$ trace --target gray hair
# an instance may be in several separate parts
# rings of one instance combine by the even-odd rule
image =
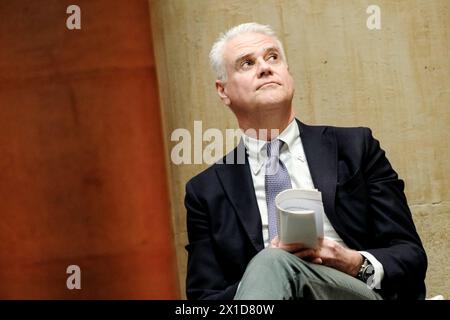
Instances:
[[[210,63],[212,68],[216,74],[217,79],[222,81],[226,81],[227,77],[226,70],[223,57],[224,55],[224,48],[228,41],[234,38],[239,35],[246,33],[258,33],[266,35],[271,37],[275,39],[278,46],[281,52],[282,59],[287,63],[286,57],[284,51],[282,44],[277,37],[275,32],[273,30],[269,25],[263,25],[253,22],[238,25],[221,34],[218,38],[213,45],[211,50],[209,54]]]

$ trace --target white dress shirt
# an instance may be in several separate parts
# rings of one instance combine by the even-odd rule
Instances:
[[[297,123],[294,119],[284,131],[279,134],[278,139],[284,142],[283,147],[281,148],[279,157],[286,167],[291,179],[292,188],[301,189],[314,189],[314,185],[311,176],[305,155]],[[258,206],[261,217],[263,238],[265,247],[269,247],[268,217],[265,190],[265,163],[267,159],[266,140],[258,140],[244,134],[242,136],[247,152]],[[384,269],[380,262],[371,254],[364,251],[359,252],[370,261],[375,271],[371,288],[379,288],[379,285],[384,276]],[[323,216],[324,227],[324,237],[335,241],[341,245],[347,248],[347,246],[334,229],[326,215]]]

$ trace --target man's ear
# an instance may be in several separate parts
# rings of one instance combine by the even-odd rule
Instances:
[[[225,105],[229,106],[231,102],[225,91],[225,84],[220,80],[216,80],[216,82],[215,83],[218,94],[222,101]]]

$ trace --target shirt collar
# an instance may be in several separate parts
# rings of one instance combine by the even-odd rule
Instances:
[[[264,140],[259,140],[249,136],[244,133],[242,137],[243,137],[243,141],[247,151],[250,168],[255,176],[260,170],[267,156],[266,153],[266,149],[265,144],[268,142]]]
[[[281,134],[277,138],[284,142],[287,147],[288,151],[290,155],[304,162],[304,157],[299,128],[294,118]]]
[[[243,136],[243,141],[247,151],[248,155],[249,163],[252,171],[254,175],[258,174],[265,162],[267,157],[266,145],[267,141],[263,140],[259,140],[249,136],[244,133]],[[302,161],[304,161],[301,142],[300,138],[298,125],[294,119],[280,134],[277,138],[284,142],[287,148],[283,147],[281,152],[286,152],[292,156]]]

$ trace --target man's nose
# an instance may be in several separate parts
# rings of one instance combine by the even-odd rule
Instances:
[[[258,77],[260,78],[268,75],[272,75],[272,71],[271,66],[265,59],[261,58],[259,58],[257,62],[258,62]]]

